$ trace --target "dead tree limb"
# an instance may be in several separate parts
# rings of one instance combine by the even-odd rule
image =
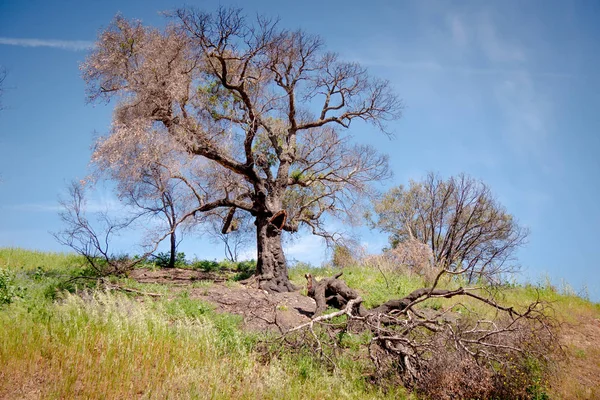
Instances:
[[[549,362],[549,356],[556,348],[554,331],[556,326],[550,315],[550,306],[538,299],[525,307],[505,306],[476,292],[482,288],[470,288],[444,289],[436,287],[440,281],[440,275],[435,279],[434,286],[417,289],[400,299],[394,299],[369,309],[363,307],[361,296],[340,279],[341,272],[333,277],[316,281],[310,274],[306,274],[308,294],[318,304],[312,320],[289,330],[286,334],[307,329],[316,341],[316,349],[321,355],[326,344],[338,348],[339,333],[346,332],[351,322],[353,328],[363,332],[369,330],[372,336],[369,346],[369,354],[375,366],[377,376],[388,376],[390,370],[399,375],[406,387],[415,388],[434,397],[438,396],[440,392],[426,392],[431,389],[427,383],[435,374],[436,369],[448,363],[459,363],[477,371],[478,376],[487,378],[485,387],[481,386],[478,392],[457,392],[450,397],[523,397],[521,391],[527,385],[513,385],[510,394],[504,386],[493,386],[507,374],[520,374],[514,379],[526,379],[531,364],[528,360],[533,357],[543,363]],[[460,299],[471,298],[472,302],[449,302],[447,306],[436,309],[422,307],[422,302],[433,298]],[[343,315],[347,316],[345,323],[335,325],[327,324],[328,320]],[[329,336],[319,336],[315,329],[318,324]],[[339,308],[338,312],[322,315],[328,307]],[[491,311],[480,311],[480,307],[472,307],[473,300]],[[463,314],[456,312],[456,308],[465,310]]]
[[[221,233],[223,234],[227,234],[230,232],[231,224],[235,215],[236,207],[231,207],[224,221],[223,228],[222,226]]]

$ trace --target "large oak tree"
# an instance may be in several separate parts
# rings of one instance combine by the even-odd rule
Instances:
[[[361,65],[340,61],[337,55],[324,50],[321,39],[303,32],[281,29],[276,22],[260,16],[251,21],[238,10],[221,8],[216,13],[206,13],[191,9],[181,9],[172,14],[170,26],[161,31],[117,16],[110,26],[101,33],[94,49],[82,67],[91,100],[117,100],[111,132],[97,146],[94,157],[100,164],[109,165],[128,156],[120,149],[143,146],[148,135],[155,133],[169,138],[168,149],[178,149],[182,158],[194,160],[192,169],[189,162],[179,163],[178,171],[171,171],[170,176],[183,182],[196,200],[195,213],[232,216],[240,211],[250,213],[255,220],[257,240],[257,276],[260,287],[272,291],[292,290],[282,246],[282,231],[295,232],[304,226],[315,234],[330,237],[323,224],[325,215],[351,215],[371,188],[371,183],[388,175],[387,158],[366,145],[354,145],[344,133],[355,119],[371,123],[384,131],[384,122],[399,118],[402,105],[387,81],[372,78]]]

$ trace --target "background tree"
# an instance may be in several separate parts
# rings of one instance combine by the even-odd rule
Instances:
[[[331,249],[331,265],[338,268],[341,268],[359,265],[361,260],[365,259],[365,255],[366,251],[357,238],[344,237],[344,240],[336,242]]]
[[[145,217],[147,229],[147,242],[154,243],[158,237],[165,238],[165,232],[168,232],[169,244],[169,260],[166,266],[171,268],[175,267],[178,243],[177,236],[178,227],[191,220],[194,214],[194,199],[189,196],[196,190],[187,179],[178,173],[185,169],[185,163],[189,169],[191,161],[179,149],[174,148],[166,135],[151,131],[144,135],[139,135],[136,141],[117,143],[106,143],[101,139],[98,143],[92,161],[96,169],[94,178],[106,177],[117,182],[116,190],[119,198],[129,209],[137,220]]]
[[[92,100],[118,98],[111,133],[95,151],[110,160],[110,150],[127,142],[136,143],[149,132],[162,132],[189,157],[204,160],[202,173],[177,172],[186,179],[195,179],[196,212],[205,213],[224,208],[250,213],[255,220],[257,243],[257,276],[260,288],[272,291],[292,290],[282,246],[282,231],[297,232],[303,225],[315,234],[332,238],[323,225],[324,216],[352,216],[370,191],[372,182],[388,176],[387,159],[368,146],[354,145],[340,134],[356,119],[369,122],[383,130],[383,122],[400,117],[401,103],[391,91],[388,82],[371,78],[359,64],[341,62],[335,54],[324,52],[321,40],[301,31],[289,31],[278,28],[276,23],[263,17],[251,24],[237,9],[219,9],[214,15],[185,8],[174,13],[171,25],[162,32],[119,17],[100,35],[95,48],[82,67]]]
[[[135,207],[138,211],[139,216],[145,216],[149,218],[149,224],[155,224],[157,220],[162,221],[163,228],[158,231],[169,231],[169,260],[165,267],[171,268],[175,267],[177,251],[177,247],[179,243],[177,239],[177,228],[185,221],[179,218],[185,213],[183,206],[186,205],[179,189],[180,182],[170,177],[166,172],[156,166],[143,170],[135,184],[130,186],[125,186],[120,193],[120,197],[127,205]],[[156,229],[149,230],[155,235],[157,234]]]
[[[68,195],[59,200],[63,210],[58,214],[64,225],[63,230],[53,233],[58,242],[71,248],[78,254],[82,255],[87,261],[89,266],[100,276],[115,273],[120,273],[133,267],[154,251],[157,247],[148,247],[145,256],[134,259],[130,259],[126,257],[119,257],[112,252],[111,245],[112,240],[135,222],[135,218],[125,218],[117,219],[109,216],[107,212],[100,212],[94,213],[95,218],[91,220],[87,209],[86,188],[81,182],[71,182],[67,189]]]
[[[463,174],[443,180],[431,172],[422,182],[411,181],[408,188],[400,186],[391,189],[374,205],[378,217],[376,224],[381,230],[390,234],[390,242],[394,248],[414,240],[431,246],[434,266],[456,273],[467,273],[470,280],[476,277],[486,277],[492,279],[514,267],[508,263],[514,260],[514,253],[525,241],[529,231],[520,226],[515,220],[495,199],[487,186],[483,183]]]

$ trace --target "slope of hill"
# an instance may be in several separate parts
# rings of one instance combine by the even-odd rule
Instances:
[[[223,398],[300,398],[304,399],[371,398],[414,398],[400,386],[382,388],[371,380],[371,366],[368,359],[351,350],[339,356],[333,369],[331,363],[321,362],[308,349],[291,351],[281,345],[280,332],[308,320],[315,306],[302,290],[292,294],[272,295],[243,286],[231,279],[215,279],[219,274],[187,269],[165,271],[152,268],[136,270],[127,278],[110,278],[99,286],[97,280],[84,278],[89,275],[81,259],[72,255],[34,252],[16,249],[0,249],[0,351],[0,398]],[[537,398],[593,399],[600,397],[600,351],[596,345],[600,340],[600,306],[575,296],[561,294],[551,287],[519,286],[504,289],[503,300],[515,304],[524,303],[538,296],[552,303],[558,320],[562,323],[559,336],[565,351],[549,381],[541,382]],[[344,278],[350,286],[359,289],[367,304],[376,304],[423,286],[421,278],[392,274],[385,277],[371,269],[352,267],[344,270]],[[298,285],[304,284],[305,267],[291,269],[291,278]],[[310,269],[314,276],[328,276],[333,272],[326,269]],[[231,271],[220,277],[234,277]]]

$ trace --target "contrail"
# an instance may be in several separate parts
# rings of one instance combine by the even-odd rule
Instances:
[[[90,41],[72,40],[37,39],[12,38],[0,37],[0,44],[27,47],[49,47],[72,51],[82,51],[91,49],[93,47],[94,43]]]

